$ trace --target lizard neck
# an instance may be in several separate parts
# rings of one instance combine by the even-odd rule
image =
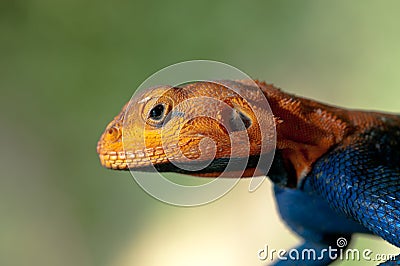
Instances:
[[[296,187],[299,183],[310,171],[312,166],[320,157],[338,144],[354,129],[353,124],[349,117],[349,111],[322,104],[306,99],[287,94],[274,87],[265,83],[259,83],[260,87],[267,98],[276,121],[277,143],[277,154],[279,154],[279,160],[274,160],[273,167],[277,168],[284,167],[286,172],[286,186],[291,187]]]

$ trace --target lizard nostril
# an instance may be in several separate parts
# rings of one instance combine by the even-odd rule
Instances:
[[[113,126],[114,127],[109,128],[107,132],[108,133],[108,137],[112,139],[117,139],[120,135],[120,130],[117,128]]]

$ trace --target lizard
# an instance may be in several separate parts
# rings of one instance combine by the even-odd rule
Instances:
[[[276,127],[276,147],[268,146],[267,152],[275,152],[268,176],[273,183],[273,190],[279,213],[286,225],[304,240],[296,249],[300,253],[312,249],[321,255],[329,247],[336,247],[336,256],[323,255],[320,259],[304,258],[300,261],[285,255],[275,265],[327,265],[336,260],[340,251],[347,249],[337,245],[337,239],[341,238],[350,243],[353,233],[365,233],[379,236],[396,247],[400,247],[400,115],[385,113],[341,108],[286,93],[272,84],[259,81],[236,80],[223,82],[199,81],[179,86],[160,86],[148,89],[125,105],[120,113],[109,123],[97,144],[97,151],[102,165],[109,169],[123,170],[146,171],[151,167],[163,172],[178,172],[195,176],[216,177],[224,171],[230,156],[231,145],[228,130],[213,119],[201,116],[183,124],[180,114],[187,112],[195,115],[200,108],[217,112],[233,131],[242,131],[249,135],[247,154],[237,154],[248,159],[245,170],[239,174],[241,178],[258,175],[253,163],[261,159],[260,138],[272,137],[263,134],[254,112],[258,110],[261,121],[265,119],[264,127]],[[174,155],[175,160],[205,159],[213,154],[212,162],[203,169],[193,171],[178,168],[168,159],[168,138],[177,138],[174,148],[180,151]],[[272,113],[250,105],[257,105],[255,100],[246,101],[241,93],[250,98],[260,93],[267,98]],[[212,102],[197,104],[183,104],[185,100],[205,96],[214,98],[230,107],[233,111],[225,111],[226,107]],[[214,139],[216,148],[212,154],[205,149],[200,149],[200,142],[203,137]],[[392,260],[385,261],[382,265],[400,265],[399,255]],[[167,127],[169,132],[164,138],[167,142],[163,143],[161,131]],[[224,177],[239,175],[233,171]],[[122,135],[129,136],[123,143]],[[236,126],[239,118],[242,126]],[[232,92],[231,88],[242,93]],[[124,127],[125,120],[130,122]],[[173,110],[179,106],[178,112]]]

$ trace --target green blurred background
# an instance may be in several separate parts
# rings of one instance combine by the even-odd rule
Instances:
[[[0,0],[0,115],[1,119],[0,142],[2,149],[0,161],[1,172],[0,197],[0,265],[110,265],[115,266],[138,265],[193,265],[264,265],[257,258],[257,251],[266,244],[275,249],[292,247],[300,241],[279,220],[268,181],[254,193],[247,193],[247,180],[242,181],[231,193],[214,203],[196,208],[179,208],[160,203],[141,190],[128,173],[106,170],[100,166],[95,149],[97,141],[105,126],[131,96],[135,88],[151,74],[170,64],[193,59],[212,59],[230,64],[257,78],[272,82],[290,92],[342,106],[400,112],[400,30],[400,1],[249,1],[241,3],[232,1],[161,1],[13,0]],[[359,236],[354,240],[354,247],[372,249],[375,253],[399,251],[378,238]]]

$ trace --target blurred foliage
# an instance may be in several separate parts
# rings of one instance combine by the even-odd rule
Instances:
[[[194,245],[201,234],[220,221],[218,230],[237,220],[251,228],[255,218],[242,215],[244,211],[272,208],[269,215],[278,219],[272,202],[259,192],[256,198],[245,193],[216,204],[190,210],[165,205],[151,198],[135,184],[128,173],[110,171],[100,167],[95,150],[97,140],[105,126],[130,97],[136,87],[152,73],[170,64],[191,59],[210,59],[224,62],[239,68],[255,78],[264,79],[292,92],[328,102],[351,107],[399,111],[400,22],[398,1],[232,1],[152,1],[2,0],[0,4],[0,115],[2,123],[0,138],[2,149],[0,164],[2,171],[0,190],[0,265],[160,265],[156,256],[152,263],[143,264],[139,253],[127,264],[115,262],[122,251],[134,252],[136,246],[147,245],[150,257],[154,251],[151,240],[158,241],[152,229],[162,238],[179,215],[182,219],[177,225],[182,231],[174,231],[173,238],[187,237],[200,252],[191,258],[194,263],[201,257],[209,259],[206,265],[245,265],[249,256],[255,258],[257,249],[231,250],[218,261],[207,255],[208,245]],[[250,236],[243,237],[242,230],[231,230],[232,235],[208,240],[225,246],[255,242]],[[162,265],[187,265],[179,246]],[[276,222],[267,223],[259,231],[277,231],[277,239],[290,233]],[[185,214],[205,212],[204,218],[189,219]],[[286,249],[297,241],[288,235]],[[136,239],[143,235],[151,241],[143,243]],[[250,197],[253,201],[252,209],[244,204]],[[241,259],[238,251],[252,253]],[[255,244],[260,248],[266,243],[266,239]],[[166,246],[174,239],[162,239]],[[133,251],[126,247],[135,242]],[[388,245],[378,241],[379,246]]]

